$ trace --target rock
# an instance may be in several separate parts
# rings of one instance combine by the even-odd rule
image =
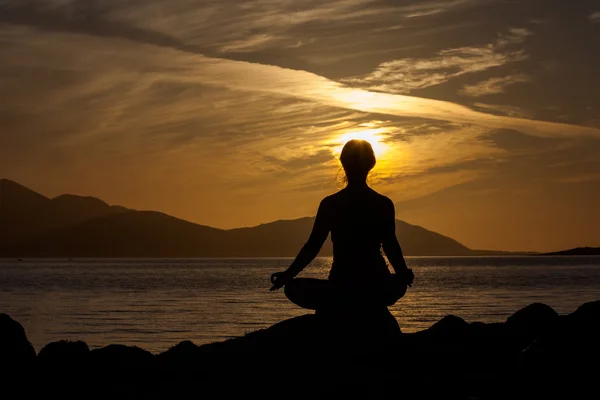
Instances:
[[[581,376],[597,371],[596,365],[597,361],[600,357],[600,347],[598,343],[597,336],[583,335],[576,335],[573,331],[563,335],[557,332],[551,335],[543,336],[537,339],[529,346],[524,349],[522,353],[525,369],[545,374],[545,379],[554,378],[563,380],[568,376],[581,378]]]
[[[592,387],[596,375],[595,363],[600,359],[598,321],[600,302],[590,302],[568,315],[559,316],[549,306],[537,303],[521,309],[503,323],[469,323],[454,315],[448,315],[424,331],[402,335],[397,323],[387,309],[351,310],[346,314],[309,314],[279,322],[268,328],[222,342],[198,346],[189,341],[184,341],[155,356],[136,346],[112,345],[90,351],[84,342],[61,341],[50,343],[43,348],[27,369],[12,369],[17,372],[4,380],[18,392],[8,398],[154,398],[187,398],[195,396],[230,398],[281,397],[303,399],[313,397],[377,398],[395,396],[411,398],[552,398],[556,384],[570,390],[582,384]],[[0,313],[0,347],[3,357],[9,349],[21,359],[32,359],[35,355],[21,325]]]
[[[460,337],[462,338],[467,336],[469,331],[470,325],[463,319],[457,316],[453,315],[447,315],[426,330],[431,335],[437,338],[455,338]]]
[[[305,347],[309,344],[314,344],[317,340],[317,336],[320,330],[318,319],[314,314],[308,314],[279,322],[266,329],[263,329],[246,334],[246,336],[229,339],[223,342],[219,342],[203,345],[199,347],[200,351],[204,353],[217,352],[243,352],[266,351],[283,348],[298,349]]]
[[[24,329],[20,323],[14,320],[6,314],[1,313],[0,316],[0,357],[3,369],[10,368],[14,365],[25,365],[35,359],[36,355],[35,349],[28,340]]]
[[[569,315],[570,320],[575,320],[581,323],[587,324],[590,326],[596,326],[600,325],[600,299],[599,301],[587,302],[582,305]]]
[[[90,350],[87,344],[83,341],[79,341],[59,340],[61,341],[52,342],[43,347],[38,356],[38,367],[40,374],[36,382],[35,390],[38,392],[33,398],[39,398],[50,397],[47,393],[60,393],[60,398],[65,399],[73,399],[80,398],[83,393],[87,393],[91,378],[89,358]],[[68,376],[68,381],[64,378]]]
[[[582,305],[572,313],[560,317],[559,322],[553,329],[537,338],[531,345],[526,347],[523,352],[524,361],[528,369],[539,370],[549,376],[555,376],[562,380],[565,376],[580,377],[593,370],[588,367],[595,364],[600,356],[600,343],[598,339],[600,335],[600,301],[594,301]]]
[[[197,345],[190,341],[186,340],[181,342],[156,356],[158,363],[163,367],[180,369],[189,368],[195,365],[199,365],[202,361],[202,352]]]
[[[90,361],[94,367],[121,369],[146,369],[154,366],[155,358],[153,354],[148,351],[135,346],[129,346],[117,344],[112,344],[99,349],[95,349],[90,352]]]
[[[420,356],[426,354],[427,365],[435,365],[435,368],[446,368],[448,360],[455,358],[446,356],[450,353],[458,354],[464,352],[468,341],[469,324],[461,318],[453,315],[447,315],[427,329],[419,332],[403,335],[401,342],[403,346],[400,356],[408,351],[418,360]],[[442,359],[445,359],[443,367],[441,365]]]
[[[372,350],[398,340],[401,334],[397,321],[389,311],[385,309],[368,315],[356,315],[308,314],[282,321],[268,328],[250,333],[242,337],[231,339],[224,342],[208,344],[199,347],[201,352],[280,352],[283,348],[288,353],[303,355],[314,353],[365,350]]]
[[[506,327],[504,323],[494,323],[472,322],[470,324],[469,333],[471,337],[482,338],[496,339],[500,339],[506,336]]]
[[[516,312],[506,320],[506,327],[511,335],[519,336],[534,339],[548,332],[556,327],[559,322],[559,316],[557,312],[548,305],[541,303],[533,303]]]
[[[45,364],[66,366],[71,367],[77,367],[86,362],[90,353],[90,349],[86,343],[82,341],[76,341],[62,340],[48,344],[38,353],[38,359]]]
[[[185,356],[191,354],[199,353],[199,349],[197,345],[190,341],[186,340],[181,342],[174,346],[173,346],[166,351],[159,354],[158,357],[162,359],[171,358],[178,358],[181,356]]]
[[[336,352],[341,351],[376,352],[386,351],[390,346],[398,342],[402,334],[398,323],[387,307],[381,307],[372,309],[352,310],[352,313],[342,314],[317,314],[318,320],[321,331],[319,335],[332,338],[332,343],[330,343],[327,350]]]
[[[483,362],[508,355],[508,352],[520,351],[519,346],[515,347],[508,338],[506,325],[503,323],[493,323],[471,322],[469,327],[468,336],[468,341],[469,349],[474,353],[476,353],[481,360]]]

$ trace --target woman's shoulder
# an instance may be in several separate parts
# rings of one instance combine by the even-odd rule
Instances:
[[[336,200],[339,196],[341,191],[337,191],[339,192],[334,193],[323,198],[320,203],[321,206],[327,206],[335,202]]]
[[[345,192],[343,191],[346,189],[342,189],[325,197],[321,200],[322,205],[323,204],[330,204],[334,203],[344,196]]]
[[[336,192],[325,197],[321,201],[320,206],[326,208],[330,207],[334,208],[338,205],[344,203],[348,200],[348,194],[346,188],[345,188]]]
[[[371,188],[369,188],[371,193],[374,198],[383,203],[387,205],[391,204],[392,205],[393,205],[393,201],[388,197],[376,191]]]

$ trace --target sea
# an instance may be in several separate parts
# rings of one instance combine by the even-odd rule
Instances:
[[[155,353],[162,352],[184,340],[202,344],[225,340],[267,327],[282,320],[310,313],[289,302],[282,290],[270,292],[270,274],[286,269],[293,258],[256,258],[206,259],[0,259],[0,313],[6,313],[23,325],[28,338],[38,352],[48,343],[64,339],[85,341],[91,349],[117,343],[138,346]],[[600,299],[600,257],[586,256],[509,256],[505,257],[405,257],[415,274],[414,284],[403,298],[390,308],[404,333],[415,332],[427,328],[446,315],[453,314],[469,322],[503,322],[516,311],[534,302],[541,302],[553,307],[560,315],[570,313],[583,303]],[[299,276],[326,279],[331,265],[331,258],[318,257]]]

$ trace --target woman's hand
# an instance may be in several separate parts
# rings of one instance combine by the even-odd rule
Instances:
[[[396,271],[396,275],[404,282],[405,282],[408,287],[412,287],[413,282],[415,277],[413,272],[411,268],[406,268],[399,271]]]
[[[404,277],[406,281],[407,285],[407,286],[412,287],[413,282],[415,277],[413,272],[412,269],[407,268],[405,272],[404,273]]]
[[[278,290],[282,287],[292,279],[291,275],[286,271],[281,271],[283,272],[277,272],[272,274],[271,277],[271,282],[273,286],[270,289],[270,291]]]

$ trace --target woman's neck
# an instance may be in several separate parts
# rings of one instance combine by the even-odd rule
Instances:
[[[368,187],[366,180],[360,180],[356,181],[348,181],[347,186],[347,188],[351,189],[366,188]]]

